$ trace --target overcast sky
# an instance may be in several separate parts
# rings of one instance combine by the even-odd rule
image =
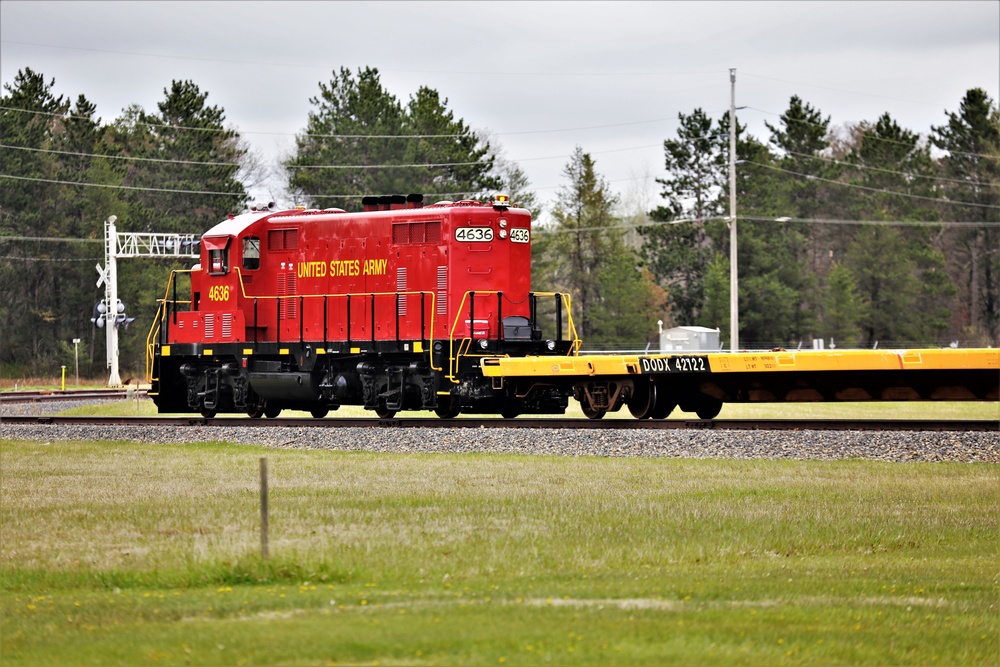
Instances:
[[[153,112],[172,80],[192,79],[263,156],[273,161],[292,151],[294,135],[304,129],[312,98],[338,68],[377,67],[385,87],[405,104],[422,84],[437,90],[454,113],[474,129],[491,132],[507,158],[519,163],[543,201],[550,202],[566,182],[562,171],[576,145],[593,156],[598,172],[624,197],[648,209],[659,204],[654,178],[664,176],[662,140],[676,136],[677,115],[701,108],[716,119],[730,107],[730,68],[735,68],[738,117],[761,140],[769,136],[763,122],[776,123],[792,95],[799,95],[838,125],[876,119],[886,111],[903,127],[924,134],[957,109],[966,90],[981,86],[995,102],[1000,88],[1000,5],[999,1],[845,2],[339,2],[53,2],[0,0],[0,77],[5,86],[26,66],[55,80],[55,92],[74,98],[81,93],[97,105],[97,114],[109,124],[131,103]]]

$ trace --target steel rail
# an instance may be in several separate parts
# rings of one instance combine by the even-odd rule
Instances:
[[[134,396],[146,397],[146,390],[111,389],[74,389],[70,390],[45,390],[0,392],[0,404],[38,403],[81,400],[94,401],[124,399]]]
[[[27,416],[0,416],[0,424],[18,425],[151,426],[233,428],[425,428],[507,428],[532,429],[619,430],[705,429],[714,430],[849,431],[909,431],[1000,432],[1000,420],[859,420],[855,419],[719,420],[689,420],[685,419],[645,420],[618,419],[600,420],[558,418],[529,419],[475,418],[441,419],[437,418],[311,418],[252,419],[244,417],[218,417],[209,419],[198,416],[133,417],[121,416],[80,417],[47,415]]]

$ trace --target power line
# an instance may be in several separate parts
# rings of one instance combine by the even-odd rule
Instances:
[[[903,176],[909,178],[919,178],[964,185],[986,186],[988,184],[977,181],[954,179],[931,175],[915,174],[911,172],[902,172],[856,163],[820,156],[800,153],[792,151],[785,151],[786,154],[806,158],[815,159],[834,164],[864,170]]]
[[[238,134],[251,134],[277,136],[302,136],[312,138],[378,139],[415,139],[438,138],[458,138],[468,135],[458,134],[424,134],[390,135],[362,134],[323,134],[245,131],[239,131]],[[200,127],[173,125],[163,123],[145,122],[136,121],[134,124],[158,129],[185,130],[204,132],[227,133],[234,133],[231,129],[212,127]],[[0,110],[29,114],[43,115],[68,119],[74,119],[93,120],[88,116],[59,113],[17,108],[0,105]]]
[[[239,193],[232,193],[208,191],[188,190],[131,186],[121,185],[90,183],[17,176],[5,174],[0,174],[0,178],[4,178],[16,180],[86,187],[94,187],[110,189],[114,189],[185,194],[216,195],[234,197],[244,197]]]
[[[103,239],[76,238],[54,237],[37,237],[15,236],[0,236],[0,242],[13,241],[28,241],[70,243],[104,243]]]
[[[101,257],[79,258],[75,259],[69,258],[65,259],[51,258],[23,257],[13,256],[0,256],[0,260],[17,261],[40,262],[66,263],[71,262],[90,262],[103,259]]]
[[[927,102],[918,101],[868,93],[818,85],[807,82],[799,82],[749,73],[741,70],[739,75],[774,81],[800,86],[804,86],[843,93],[853,94],[915,104],[919,104],[929,106],[938,106]]]
[[[471,75],[488,77],[519,76],[571,76],[575,77],[616,76],[640,76],[644,77],[657,76],[666,76],[717,75],[717,71],[665,72],[641,72],[637,71],[617,72],[556,72],[524,71],[516,72],[494,71],[387,69],[385,69],[378,71],[403,73]],[[55,48],[122,55],[184,60],[199,62],[215,62],[244,65],[318,69],[329,70],[334,68],[327,65],[323,65],[211,58],[166,54],[147,53],[62,45],[36,43],[17,40],[4,39],[0,41],[5,43],[46,48]]]
[[[431,134],[335,134],[244,131],[239,129],[238,134],[245,135],[290,136],[294,137],[344,139],[420,139],[459,138],[475,135],[471,133]],[[673,118],[660,118],[651,120],[633,121],[602,125],[504,132],[494,132],[493,135],[498,136],[568,132],[619,127],[666,122]],[[205,132],[231,133],[235,130],[221,128],[211,128],[175,125],[147,122],[135,122],[135,124],[157,129],[186,130]],[[66,113],[58,113],[12,107],[0,105],[0,110],[70,119],[93,120],[88,116],[83,116]]]
[[[207,166],[241,167],[240,163],[195,161],[172,159],[86,153],[0,144],[0,149],[6,149],[81,157],[102,158],[119,160],[188,165]],[[365,165],[281,165],[285,168],[292,169],[369,169],[403,167],[407,168],[464,166],[482,164],[481,161],[469,162],[435,163],[393,164]],[[601,151],[588,151],[588,153],[595,155],[659,147],[659,143]],[[511,162],[522,162],[555,159],[564,159],[571,156],[565,155],[512,159]]]
[[[216,166],[239,167],[239,163],[196,161],[155,158],[102,154],[85,153],[77,152],[19,146],[0,144],[0,149],[5,149],[80,157],[101,158],[116,160],[138,161],[158,163],[166,163],[203,166]]]
[[[901,227],[913,226],[950,227],[1000,227],[1000,222],[960,221],[897,221],[875,220],[853,220],[809,218],[738,216],[738,220],[756,222],[789,223],[824,225],[851,225]],[[560,227],[549,225],[541,225],[533,227],[533,231],[542,235],[583,231],[603,231],[626,230],[692,223],[703,223],[713,221],[728,221],[728,217],[715,216],[698,219],[687,219],[665,222],[646,222],[622,225],[583,227]]]
[[[867,139],[904,146],[912,147],[912,143],[866,134]],[[990,159],[1000,159],[1000,155],[969,153],[958,151],[948,151],[950,154]],[[827,124],[815,123],[801,119],[788,119],[793,122],[818,127],[827,127]],[[776,116],[780,118],[783,114],[765,110],[750,106],[744,108],[769,115]]]
[[[935,202],[950,205],[968,206],[992,209],[1000,209],[998,205],[985,204],[961,201],[904,193],[883,189],[870,187],[828,179],[781,168],[776,166],[763,164],[751,161],[742,161],[743,164],[749,164],[805,178],[809,180],[818,181],[851,188],[872,192]]]

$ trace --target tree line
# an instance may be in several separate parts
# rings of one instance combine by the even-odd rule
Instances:
[[[543,210],[524,173],[489,136],[456,117],[438,91],[422,86],[404,103],[382,85],[377,68],[334,71],[329,82],[321,82],[292,155],[278,165],[266,165],[194,81],[172,81],[154,112],[133,104],[112,122],[104,122],[84,94],[73,100],[54,93],[55,81],[26,67],[3,89],[0,118],[0,376],[13,377],[47,375],[73,362],[72,338],[83,338],[81,374],[104,374],[104,336],[89,321],[101,296],[94,264],[103,262],[103,220],[115,214],[119,231],[200,233],[248,205],[248,192],[277,169],[294,204],[359,210],[362,195],[420,192],[438,199],[485,199],[502,190],[537,217]],[[1000,338],[1000,113],[984,91],[972,88],[926,139],[901,127],[888,115],[836,131],[817,109],[795,96],[763,142],[737,123],[737,204],[741,342],[792,346],[819,336],[840,346],[890,344],[997,344]],[[677,137],[665,139],[661,206],[628,215],[587,152],[578,146],[567,162],[549,224],[537,224],[532,246],[535,289],[571,293],[575,323],[588,349],[634,349],[656,343],[655,323],[717,327],[727,336],[729,312],[728,221],[728,114],[713,120],[699,109],[679,114]],[[142,372],[145,340],[169,270],[186,266],[158,259],[119,262],[119,292],[136,320],[120,338],[122,368]]]

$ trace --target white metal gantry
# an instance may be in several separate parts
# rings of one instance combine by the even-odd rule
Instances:
[[[105,286],[105,312],[97,316],[105,318],[107,358],[107,365],[110,370],[108,386],[117,388],[122,386],[119,369],[119,356],[117,327],[119,314],[118,309],[117,258],[145,257],[162,258],[199,258],[199,254],[196,250],[199,239],[198,235],[188,234],[156,233],[118,233],[115,225],[117,218],[113,214],[105,222],[105,264],[103,268],[99,263],[96,267],[99,276],[97,287]]]

